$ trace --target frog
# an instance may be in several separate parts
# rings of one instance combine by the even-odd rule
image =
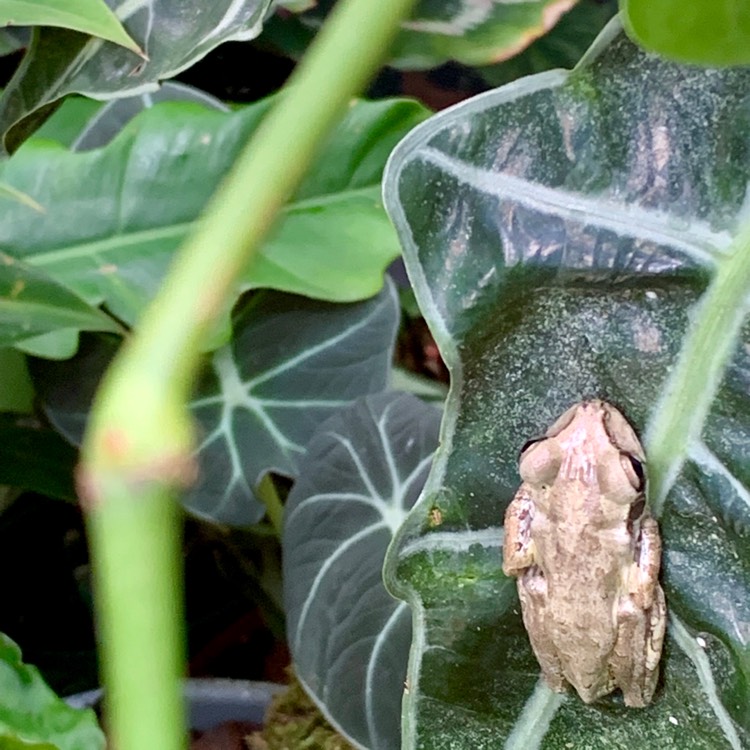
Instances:
[[[555,692],[565,692],[571,685],[586,704],[592,703],[619,688],[627,707],[642,708],[652,702],[657,684],[667,616],[665,596],[659,581],[662,547],[658,524],[646,505],[645,452],[632,426],[616,407],[601,399],[588,399],[571,406],[549,428],[543,437],[529,441],[521,450],[518,469],[523,482],[507,508],[504,521],[503,570],[506,576],[516,577],[523,622],[546,684]]]

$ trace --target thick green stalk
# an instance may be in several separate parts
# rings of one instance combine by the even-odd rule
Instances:
[[[279,210],[299,182],[318,149],[352,97],[359,92],[378,65],[400,21],[409,11],[415,0],[341,0],[274,109],[263,122],[212,201],[203,220],[183,248],[162,288],[142,319],[138,332],[124,347],[106,375],[96,399],[83,449],[78,485],[86,508],[94,564],[101,662],[108,695],[108,726],[117,750],[178,750],[184,747],[185,735],[179,688],[183,661],[181,633],[182,609],[178,514],[173,492],[192,479],[192,430],[185,405],[199,363],[200,347],[217,316],[228,306],[238,274],[251,260]],[[273,523],[280,524],[278,508],[270,508]]]
[[[183,618],[181,592],[182,527],[179,507],[173,495],[154,484],[143,490],[136,502],[125,483],[116,480],[101,489],[106,510],[89,514],[88,527],[96,593],[102,676],[107,689],[106,700],[107,729],[117,738],[116,748],[178,748],[184,743],[181,677],[183,673]],[[148,643],[155,637],[159,642]]]

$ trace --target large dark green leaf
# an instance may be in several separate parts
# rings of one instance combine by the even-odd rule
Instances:
[[[47,685],[34,667],[26,665],[21,661],[21,653],[17,645],[6,636],[0,632],[0,747],[4,750],[99,750],[105,748],[105,738],[97,723],[93,711],[74,709],[61,700]]]
[[[205,204],[272,101],[268,100],[234,113],[222,113],[187,104],[169,103],[155,106],[132,121],[116,139],[104,148],[85,153],[73,153],[48,142],[30,142],[0,169],[0,180],[28,193],[46,209],[46,215],[29,219],[30,209],[0,202],[0,246],[65,285],[92,305],[103,303],[122,320],[132,324],[156,291],[179,244],[197,220]],[[294,198],[286,205],[281,222],[263,247],[257,262],[242,275],[241,288],[264,286],[341,302],[371,297],[381,287],[384,268],[399,252],[398,240],[380,201],[379,183],[387,155],[398,140],[426,116],[426,110],[414,102],[392,100],[352,105]]]
[[[382,391],[387,383],[398,318],[397,300],[391,283],[376,297],[358,304],[336,305],[288,295],[259,292],[236,318],[232,343],[213,354],[212,365],[190,406],[201,424],[201,478],[185,501],[188,509],[214,520],[237,525],[251,523],[263,517],[263,507],[254,498],[253,489],[268,470],[295,477],[308,440],[318,425],[337,409],[361,395]]]
[[[415,634],[405,718],[405,748],[649,748],[734,749],[750,747],[750,392],[750,327],[743,322],[749,295],[747,206],[750,148],[747,107],[750,69],[705,70],[674,65],[639,51],[614,23],[573,73],[545,72],[463,103],[416,129],[396,150],[385,179],[386,202],[401,234],[407,264],[419,301],[453,376],[440,447],[424,493],[394,543],[386,568],[388,582],[414,606]],[[619,405],[645,438],[650,467],[652,509],[660,519],[664,541],[663,582],[671,615],[661,681],[652,707],[628,710],[616,695],[586,707],[575,694],[557,695],[544,686],[520,620],[515,582],[501,574],[502,516],[519,483],[515,456],[526,440],[540,434],[570,404],[595,395]]]
[[[129,3],[106,0],[126,29],[148,56],[147,61],[119,46],[75,31],[53,28],[36,29],[26,57],[0,99],[0,131],[5,150],[13,152],[48,115],[61,97],[74,92],[97,98],[117,98],[157,89],[160,81],[173,77],[225,41],[251,39],[260,33],[264,16],[273,0],[217,0],[207,4],[197,0],[147,0]]]
[[[259,481],[269,471],[295,476],[306,444],[316,427],[335,410],[363,394],[379,392],[386,386],[396,329],[398,308],[393,288],[390,283],[378,296],[364,302],[344,305],[316,301],[292,295],[264,291],[256,293],[235,315],[232,342],[213,353],[191,407],[199,425],[199,482],[183,499],[188,510],[220,523],[246,525],[260,520],[265,510],[253,493]],[[42,401],[51,421],[71,442],[78,443],[82,437],[92,397],[102,375],[118,347],[117,339],[87,338],[74,359],[64,362],[34,362],[31,370]]]
[[[407,606],[390,597],[383,584],[381,570],[387,546],[419,494],[426,477],[437,442],[440,412],[412,396],[390,392],[364,398],[340,410],[317,429],[300,467],[300,475],[286,503],[283,541],[284,563],[284,596],[289,642],[297,675],[336,727],[359,746],[377,750],[392,750],[400,746],[400,708],[411,635],[411,624]]]
[[[456,60],[469,65],[482,65],[510,58],[553,27],[560,16],[573,6],[577,0],[523,0],[512,2],[500,0],[420,0],[410,20],[403,23],[401,31],[394,42],[391,64],[404,69],[425,69],[439,65],[449,60]],[[299,56],[323,21],[335,0],[323,0],[300,15],[282,20],[278,18],[270,20],[265,37],[293,56]]]

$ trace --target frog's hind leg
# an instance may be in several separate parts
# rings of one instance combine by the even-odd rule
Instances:
[[[651,609],[644,611],[638,609],[630,597],[627,602],[621,603],[617,642],[610,663],[614,682],[622,691],[626,705],[630,707],[644,707],[650,703],[655,690],[666,622],[666,604],[662,588],[658,585],[654,592],[654,599]]]
[[[536,566],[531,566],[518,579],[518,592],[522,607],[523,619],[534,653],[541,667],[545,681],[550,688],[556,692],[565,692],[568,683],[563,673],[563,669],[557,649],[549,634],[551,624],[547,619],[547,583],[540,569]]]
[[[666,604],[664,594],[658,582],[661,544],[656,522],[646,514],[642,521],[639,543],[639,557],[632,569],[630,592],[621,599],[618,614],[618,636],[610,664],[615,684],[622,689],[626,706],[643,707],[651,701],[656,685],[666,623]]]

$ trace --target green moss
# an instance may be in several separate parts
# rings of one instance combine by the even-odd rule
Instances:
[[[354,750],[352,745],[339,735],[325,719],[291,672],[291,681],[287,690],[274,697],[266,718],[264,729],[246,738],[248,750]]]

